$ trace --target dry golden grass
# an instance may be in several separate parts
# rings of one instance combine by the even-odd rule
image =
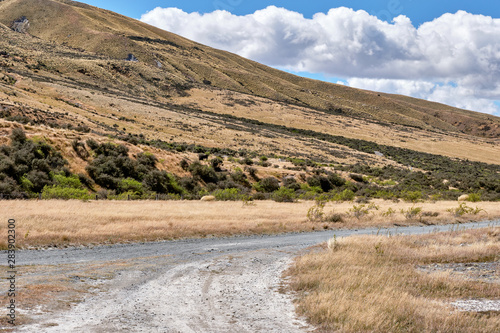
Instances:
[[[298,311],[325,332],[498,332],[500,328],[500,316],[498,312],[478,313],[459,312],[451,306],[450,302],[459,299],[477,298],[500,299],[500,284],[474,281],[452,277],[447,272],[428,274],[418,270],[418,266],[435,263],[461,263],[494,261],[500,259],[500,228],[489,228],[471,231],[451,232],[430,235],[385,237],[381,236],[361,236],[332,240],[320,251],[297,258],[295,264],[287,273],[291,278],[291,288],[298,292]]]
[[[491,163],[500,163],[500,147],[498,140],[475,138],[465,134],[438,132],[430,132],[420,129],[413,128],[409,131],[407,127],[394,125],[390,127],[360,119],[352,118],[347,118],[343,115],[331,115],[304,107],[285,104],[230,91],[217,91],[206,89],[191,89],[189,97],[178,97],[173,99],[179,104],[194,105],[198,108],[224,114],[230,114],[235,116],[258,120],[261,122],[314,131],[375,142],[381,144],[406,148],[428,153]]]
[[[315,204],[311,201],[292,203],[278,203],[271,201],[258,201],[249,206],[239,202],[162,201],[50,201],[0,201],[1,220],[16,219],[17,246],[21,248],[47,246],[65,246],[86,244],[148,241],[248,234],[268,234],[352,227],[385,226],[404,224],[455,223],[458,219],[445,210],[459,206],[456,202],[420,203],[418,207],[423,207],[423,212],[437,212],[439,216],[405,218],[399,210],[413,207],[412,203],[394,203],[390,201],[374,201],[380,210],[372,210],[369,215],[358,218],[347,215],[354,204],[349,202],[339,203],[330,203],[323,209],[327,216],[332,211],[342,214],[342,222],[308,221],[307,212]],[[469,206],[478,206],[486,211],[476,215],[467,215],[460,218],[461,221],[493,219],[500,216],[500,206],[496,203],[483,202]],[[6,224],[0,224],[0,248],[6,248],[7,233]],[[390,216],[381,216],[390,209],[397,211]]]
[[[120,128],[135,134],[141,133],[150,138],[168,139],[219,147],[248,147],[252,150],[275,153],[287,149],[292,152],[326,157],[326,150],[335,146],[323,144],[311,147],[297,139],[279,135],[275,138],[264,138],[243,130],[235,130],[202,112],[186,113],[175,108],[155,105],[157,101],[181,106],[187,105],[206,110],[260,120],[267,123],[280,124],[428,152],[492,163],[499,163],[498,133],[500,126],[499,119],[488,115],[470,112],[435,103],[402,96],[383,94],[302,78],[264,66],[229,53],[209,48],[135,20],[92,7],[65,1],[35,0],[11,0],[0,2],[0,21],[6,25],[23,15],[29,17],[31,24],[29,35],[15,33],[5,26],[0,25],[0,48],[4,48],[13,54],[3,60],[18,81],[14,86],[1,86],[0,98],[12,103],[16,102],[45,110],[69,112],[74,118],[73,123],[83,122],[100,132],[107,132],[99,123]],[[415,126],[434,130],[430,132],[395,125],[385,126],[349,117],[350,114],[380,120],[386,123]],[[329,115],[321,110],[342,108],[347,115]],[[180,93],[174,85],[186,83],[196,88]],[[459,130],[491,137],[487,140],[459,134]],[[129,53],[133,53],[141,60],[135,63],[122,61]],[[26,72],[28,66],[37,66],[39,61],[46,66],[33,72]],[[119,120],[120,116],[137,117],[136,123]],[[73,107],[55,98],[75,102],[83,107]],[[34,74],[45,79],[31,80]],[[203,84],[203,80],[211,80],[211,85]],[[156,61],[164,64],[158,69]],[[141,41],[137,36],[148,37]]]

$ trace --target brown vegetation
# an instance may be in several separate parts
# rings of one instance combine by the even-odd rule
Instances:
[[[341,221],[329,222],[328,218],[317,220],[308,220],[307,211],[316,204],[310,201],[295,203],[278,203],[270,201],[258,201],[252,204],[237,202],[163,201],[58,201],[54,200],[34,201],[0,201],[3,220],[11,218],[16,219],[17,246],[21,248],[56,246],[67,246],[165,240],[173,239],[256,234],[269,234],[344,228],[440,223],[452,223],[496,218],[500,216],[500,208],[497,203],[482,202],[472,205],[485,209],[476,215],[470,214],[457,217],[446,210],[459,206],[456,202],[421,203],[422,213],[409,219],[400,211],[410,209],[414,205],[409,203],[394,203],[390,201],[374,201],[379,210],[372,210],[367,214],[357,217],[349,211],[359,204],[347,203],[329,203],[324,209],[327,218],[332,211],[341,215]],[[6,248],[6,225],[2,224],[0,230],[0,248]],[[391,210],[395,212],[389,215],[385,214]]]
[[[447,263],[472,263],[498,261],[500,250],[500,228],[487,228],[471,231],[457,231],[421,236],[361,236],[330,240],[322,249],[298,258],[288,274],[291,278],[291,288],[298,293],[298,310],[323,332],[498,332],[500,328],[499,310],[482,313],[457,311],[450,303],[460,299],[500,299],[500,284],[490,282],[485,279],[469,279],[453,275],[447,271],[427,273],[419,269],[420,266]]]

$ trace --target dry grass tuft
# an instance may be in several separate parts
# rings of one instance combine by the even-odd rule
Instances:
[[[500,284],[469,280],[452,276],[447,272],[434,272],[430,274],[418,270],[419,265],[450,263],[464,263],[500,260],[500,227],[470,231],[439,233],[431,235],[386,237],[380,236],[362,236],[331,240],[322,251],[299,257],[287,274],[291,276],[291,288],[298,292],[298,311],[323,330],[339,332],[498,332],[500,328],[500,313],[490,312],[486,314],[456,311],[449,302],[459,299],[479,298],[500,299]]]

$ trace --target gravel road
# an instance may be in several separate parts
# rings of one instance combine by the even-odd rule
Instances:
[[[34,324],[18,328],[20,332],[246,332],[310,332],[314,329],[295,315],[292,295],[280,292],[281,276],[294,257],[306,248],[332,238],[363,234],[418,234],[450,230],[500,226],[499,220],[486,222],[455,225],[402,227],[386,229],[342,230],[269,236],[234,237],[230,238],[191,240],[78,248],[18,251],[19,265],[50,265],[112,263],[118,261],[133,261],[134,264],[116,272],[112,279],[104,282],[104,290],[87,296],[84,301],[63,312],[55,314]]]

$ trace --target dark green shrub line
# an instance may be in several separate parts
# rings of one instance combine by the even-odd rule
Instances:
[[[4,145],[0,146],[0,193],[5,196],[11,198],[27,198],[35,196],[37,193],[41,193],[46,186],[51,186],[55,184],[54,174],[61,172],[66,174],[70,173],[66,166],[68,163],[59,152],[45,142],[39,141],[28,140],[23,130],[18,127],[11,132],[11,146]]]

